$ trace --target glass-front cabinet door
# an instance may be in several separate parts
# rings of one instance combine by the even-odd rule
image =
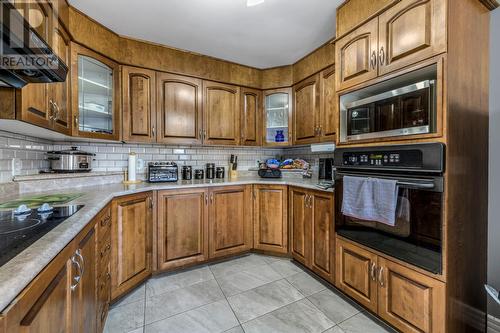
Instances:
[[[287,88],[283,89],[280,89],[265,91],[264,106],[264,144],[267,146],[286,146],[290,144],[291,140],[292,123],[291,114],[291,109],[292,105],[291,100],[292,92],[291,88]]]
[[[72,102],[74,114],[74,135],[93,138],[119,140],[120,136],[119,69],[118,64],[77,44],[72,43],[72,65],[74,65],[72,82],[73,86],[73,95]]]

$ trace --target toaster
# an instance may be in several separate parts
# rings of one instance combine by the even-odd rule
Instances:
[[[176,163],[172,162],[149,162],[148,165],[148,176],[147,178],[148,182],[178,182],[178,167]]]

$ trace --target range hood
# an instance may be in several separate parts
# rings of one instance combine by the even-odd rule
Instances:
[[[0,15],[1,23],[0,27],[1,31],[0,58],[0,85],[21,88],[29,83],[40,83],[63,82],[66,80],[68,69],[67,65],[54,53],[52,49],[37,33],[9,1],[1,0],[1,10]]]

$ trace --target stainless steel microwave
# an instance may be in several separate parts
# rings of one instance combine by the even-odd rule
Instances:
[[[355,92],[346,100],[340,102],[340,141],[345,143],[359,140],[376,139],[387,137],[415,135],[435,132],[436,104],[436,79],[427,79],[418,82],[409,84],[381,92],[376,90],[370,96],[370,90],[362,92]]]

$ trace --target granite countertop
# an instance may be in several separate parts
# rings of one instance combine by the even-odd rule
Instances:
[[[37,192],[37,195],[45,194],[74,193],[83,193],[83,195],[67,204],[81,204],[85,206],[80,210],[9,261],[0,268],[0,311],[1,313],[53,258],[57,256],[60,252],[114,197],[148,191],[187,188],[239,185],[262,184],[286,185],[302,187],[307,189],[322,190],[315,186],[319,181],[315,179],[290,178],[272,179],[264,179],[252,176],[253,177],[239,177],[235,179],[181,181],[174,183],[161,183],[157,184],[143,183],[134,185],[112,184],[82,187],[44,192]],[[10,195],[2,199],[14,200],[30,193]],[[333,188],[326,191],[333,192]]]

